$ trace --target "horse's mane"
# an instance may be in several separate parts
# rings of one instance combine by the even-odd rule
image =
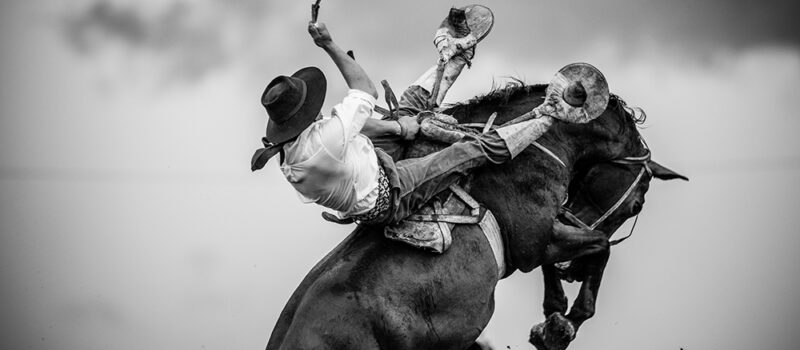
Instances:
[[[627,105],[626,101],[616,94],[610,93],[609,108],[616,108],[620,113],[625,115],[632,119],[637,125],[641,125],[647,120],[647,115],[643,109],[637,106],[632,107]]]
[[[544,93],[548,85],[546,84],[536,84],[528,85],[522,79],[512,77],[510,81],[501,86],[493,86],[491,90],[486,94],[477,96],[465,102],[458,103],[448,106],[450,110],[460,108],[472,108],[484,105],[503,106],[509,103],[513,99],[521,95],[527,95],[533,93]],[[620,115],[626,116],[634,121],[638,126],[645,122],[647,115],[642,108],[628,106],[625,100],[618,95],[611,93],[609,101],[608,108],[616,109]]]
[[[497,106],[502,106],[508,103],[512,98],[521,94],[526,95],[537,92],[543,92],[546,90],[547,84],[540,84],[528,85],[521,79],[512,77],[510,81],[501,86],[493,85],[492,89],[487,93],[483,95],[479,95],[467,101],[454,104],[450,107],[465,107],[470,106],[474,107],[480,105],[485,105],[489,104]]]

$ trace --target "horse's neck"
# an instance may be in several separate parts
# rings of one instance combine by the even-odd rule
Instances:
[[[530,147],[511,161],[501,165],[484,167],[477,170],[472,179],[470,192],[473,197],[492,211],[500,226],[507,251],[508,270],[518,269],[527,272],[543,263],[544,250],[547,245],[553,222],[566,198],[567,189],[571,178],[571,171],[561,165],[538,149]]]
[[[549,238],[541,236],[550,231],[552,222],[566,198],[567,188],[570,182],[574,162],[578,160],[579,146],[560,130],[562,123],[555,123],[549,131],[537,140],[542,145],[555,154],[564,165],[536,147],[530,147],[511,161],[501,165],[485,167],[476,170],[472,182],[471,194],[479,201],[493,211],[502,228],[504,238],[509,248],[511,267],[527,271],[542,263],[539,258],[544,255],[542,250]],[[495,125],[500,125],[529,111],[539,105],[543,99],[543,93],[529,92],[525,94],[519,94],[497,106],[486,104],[463,105],[452,109],[459,122],[482,123],[493,113],[497,112]]]

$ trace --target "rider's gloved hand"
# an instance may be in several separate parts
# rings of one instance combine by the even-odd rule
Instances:
[[[314,41],[316,45],[323,48],[332,43],[332,38],[324,23],[320,22],[309,22],[308,27],[308,31]]]
[[[397,121],[401,128],[400,135],[404,140],[413,140],[416,136],[419,131],[419,124],[416,118],[411,116],[400,116]]]

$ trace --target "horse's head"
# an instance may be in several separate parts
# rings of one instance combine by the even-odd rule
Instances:
[[[574,152],[576,170],[603,162],[628,158],[637,158],[642,159],[650,154],[636,126],[644,122],[646,115],[642,109],[628,107],[626,103],[621,97],[612,94],[606,109],[599,117],[590,122],[583,124],[559,123],[553,129],[561,140],[571,143]]]
[[[643,207],[651,179],[669,180],[678,178],[688,180],[685,176],[679,174],[649,159],[639,163],[615,163],[611,162],[596,164],[584,172],[577,174],[570,185],[569,200],[564,206],[567,210],[565,214],[572,224],[597,230],[604,233],[610,238],[629,218],[639,215]],[[565,280],[584,280],[587,264],[592,264],[592,260],[576,259],[560,272]],[[627,239],[633,232],[633,227],[628,235],[611,242],[612,245]]]
[[[611,162],[595,164],[587,170],[576,175],[569,189],[569,201],[564,207],[586,226],[606,233],[609,237],[628,219],[639,214],[645,202],[645,195],[649,188],[651,179],[669,180],[678,178],[688,180],[685,176],[679,174],[649,159],[645,159],[639,162]]]
[[[511,162],[495,167],[478,169],[472,194],[495,211],[496,216],[509,241],[512,264],[523,271],[529,271],[540,264],[543,250],[551,238],[547,235],[532,235],[531,232],[549,232],[554,218],[566,198],[568,185],[575,174],[588,170],[594,165],[623,159],[634,160],[649,156],[649,152],[636,127],[644,117],[636,118],[633,109],[627,107],[620,97],[612,95],[606,109],[601,116],[590,122],[581,124],[557,122],[537,141],[560,160],[557,161],[537,147],[530,147]],[[488,94],[451,108],[445,112],[453,115],[462,123],[484,123],[491,114],[498,113],[493,125],[499,125],[528,112],[543,102],[546,85],[533,85],[513,84],[509,87],[494,90]]]

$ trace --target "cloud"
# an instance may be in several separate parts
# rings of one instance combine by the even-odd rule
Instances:
[[[800,6],[796,1],[770,0],[756,2],[743,0],[731,1],[720,0],[708,1],[689,1],[684,0],[675,2],[654,2],[649,19],[656,23],[656,30],[664,36],[674,32],[674,39],[681,39],[698,44],[716,46],[726,46],[738,49],[764,45],[792,46],[796,47],[800,46],[800,33],[796,29],[796,13],[800,10]],[[648,23],[642,23],[645,27]]]
[[[700,58],[720,50],[742,50],[761,46],[800,47],[800,31],[795,30],[796,14],[800,9],[797,1],[771,0],[756,2],[738,0],[732,1],[717,0],[703,1],[664,1],[646,0],[633,2],[624,0],[611,0],[600,2],[580,2],[576,1],[538,2],[527,5],[505,2],[489,4],[495,10],[496,20],[495,32],[489,40],[498,40],[498,36],[515,37],[522,40],[520,47],[538,55],[556,56],[577,51],[588,44],[601,41],[607,41],[627,47],[631,52],[650,48],[654,43],[669,51],[675,51]]]
[[[208,72],[225,65],[231,58],[225,47],[224,28],[217,28],[210,22],[197,16],[197,12],[187,4],[176,2],[153,14],[148,14],[140,8],[129,5],[117,5],[103,0],[92,4],[77,14],[68,15],[64,20],[64,34],[70,47],[80,53],[90,55],[109,49],[115,45],[119,48],[129,48],[133,54],[147,53],[154,54],[163,62],[168,73],[179,78],[192,78],[201,77]],[[223,23],[217,23],[222,27]]]
[[[309,42],[303,27],[308,18],[310,2],[278,2],[258,0],[224,0],[149,2],[91,0],[78,11],[63,16],[64,34],[70,47],[76,52],[89,56],[104,52],[122,52],[125,60],[151,56],[156,57],[155,66],[166,71],[167,78],[195,80],[224,67],[238,67],[258,77],[267,69],[269,74],[291,70],[298,64],[314,64],[321,57]],[[629,54],[658,47],[681,56],[703,60],[721,51],[742,51],[756,46],[800,47],[800,31],[794,30],[794,15],[800,6],[791,1],[767,0],[760,2],[711,0],[700,2],[683,0],[667,2],[648,0],[634,2],[615,0],[600,3],[567,1],[539,3],[486,0],[485,4],[495,11],[496,23],[492,36],[482,44],[481,52],[515,52],[537,60],[560,60],[577,55],[588,45],[607,43],[622,48]],[[434,28],[444,15],[449,5],[422,2],[404,3],[379,3],[363,0],[354,0],[346,3],[323,3],[322,20],[328,22],[339,44],[355,51],[367,64],[376,58],[392,66],[405,65],[425,57],[432,60],[432,49],[428,42]],[[404,27],[410,21],[427,25]]]

